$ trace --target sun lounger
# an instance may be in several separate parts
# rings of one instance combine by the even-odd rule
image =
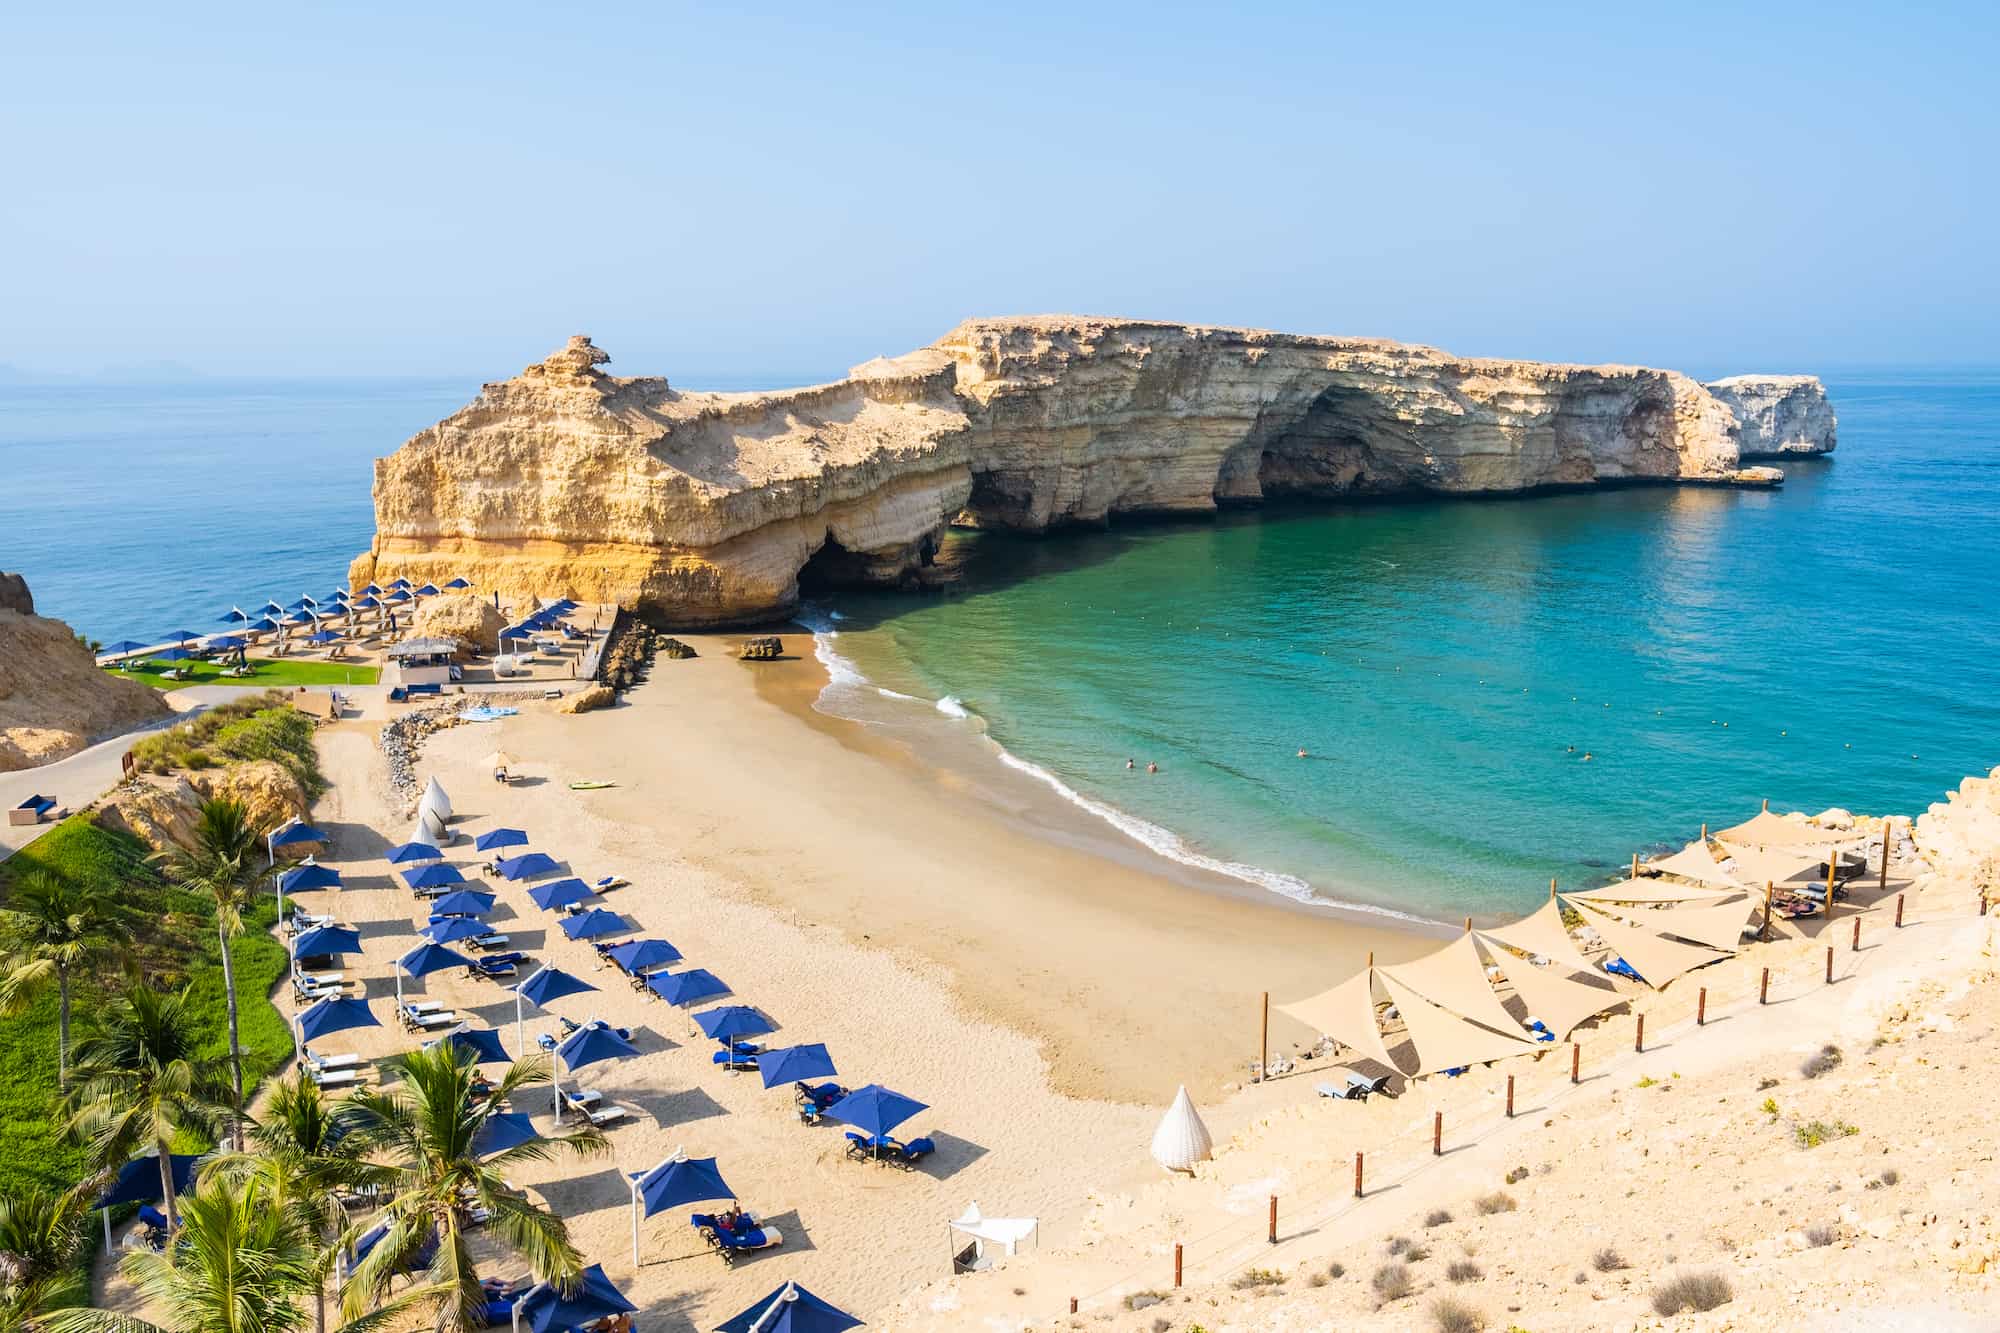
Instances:
[[[465,943],[469,948],[479,951],[488,951],[502,949],[510,942],[510,936],[496,932],[467,939]]]
[[[351,1086],[358,1082],[360,1075],[360,1070],[350,1068],[324,1071],[313,1069],[308,1071],[315,1084],[323,1089],[327,1088]]]
[[[439,1011],[444,1008],[443,1002],[424,1000],[405,1000],[402,1005],[403,1009],[409,1014],[420,1014]]]
[[[624,1106],[613,1105],[600,1109],[587,1112],[587,1118],[593,1127],[601,1127],[622,1120],[630,1114]]]
[[[1607,973],[1624,977],[1636,981],[1644,980],[1637,971],[1621,957],[1614,957],[1603,962],[1602,966]]]
[[[596,892],[601,893],[607,890],[620,888],[629,886],[630,880],[616,875],[607,875],[594,883],[593,888]]]
[[[364,1057],[353,1053],[339,1053],[327,1055],[316,1054],[308,1048],[304,1053],[305,1062],[314,1069],[323,1072],[342,1070],[356,1067],[364,1061]]]
[[[755,1070],[758,1066],[759,1051],[753,1043],[737,1043],[733,1051],[727,1047],[713,1052],[711,1058],[713,1064],[735,1071],[744,1070]]]
[[[564,1092],[563,1097],[566,1110],[588,1112],[602,1101],[602,1094],[600,1090],[592,1089],[584,1089],[576,1092]]]
[[[795,1101],[801,1121],[808,1124],[818,1124],[824,1111],[847,1094],[847,1090],[836,1083],[830,1082],[813,1085],[801,1081],[795,1084]]]
[[[41,823],[45,819],[56,819],[62,817],[54,798],[36,794],[31,796],[9,811],[9,824],[16,826],[31,826]]]
[[[512,956],[502,955],[474,960],[471,969],[474,975],[488,979],[497,980],[516,976],[518,971],[517,962]]]
[[[934,1140],[927,1136],[910,1139],[907,1143],[897,1144],[891,1139],[890,1144],[895,1150],[892,1160],[897,1164],[910,1168],[925,1158],[935,1153],[936,1147]]]
[[[760,1224],[748,1214],[739,1214],[732,1225],[725,1226],[717,1215],[693,1214],[690,1221],[706,1242],[729,1263],[739,1253],[780,1246],[783,1242],[783,1235],[775,1228]]]

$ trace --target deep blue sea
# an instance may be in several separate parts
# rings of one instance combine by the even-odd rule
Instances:
[[[983,534],[953,538],[966,576],[943,596],[841,595],[827,606],[828,647],[941,726],[986,728],[995,758],[1036,772],[1135,836],[1188,857],[1229,866],[1265,886],[1443,916],[1533,904],[1552,874],[1574,884],[1660,842],[1773,805],[1913,811],[2000,759],[2000,373],[1828,375],[1841,441],[1832,460],[1792,462],[1779,492],[1664,489],[1278,512],[1031,541]],[[370,538],[370,461],[471,398],[474,382],[0,386],[0,568],[25,571],[41,609],[102,640],[212,629],[230,605],[325,594]],[[763,375],[714,387],[810,381]]]

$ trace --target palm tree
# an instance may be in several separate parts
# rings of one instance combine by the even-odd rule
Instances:
[[[164,1203],[170,1230],[177,1224],[169,1144],[181,1130],[210,1134],[229,1116],[223,1104],[229,1086],[214,1061],[199,1056],[200,1042],[186,1011],[185,994],[164,995],[139,985],[104,1010],[100,1031],[79,1044],[75,1084],[69,1096],[69,1132],[84,1143],[94,1170],[117,1170],[140,1148],[150,1145],[157,1151]]]
[[[517,1162],[551,1160],[562,1152],[591,1155],[609,1147],[601,1132],[592,1127],[558,1138],[539,1138],[481,1159],[474,1142],[488,1117],[523,1087],[549,1081],[550,1067],[540,1058],[515,1062],[478,1107],[471,1098],[475,1067],[471,1054],[445,1044],[386,1061],[403,1076],[395,1089],[363,1089],[348,1099],[356,1129],[372,1159],[371,1176],[389,1198],[384,1219],[388,1231],[356,1269],[343,1293],[349,1316],[385,1294],[395,1274],[412,1266],[435,1236],[437,1245],[426,1276],[437,1294],[436,1326],[440,1333],[455,1333],[476,1327],[484,1299],[467,1241],[474,1206],[488,1211],[491,1234],[529,1265],[537,1279],[565,1284],[576,1281],[584,1266],[562,1219],[505,1185],[504,1169]]]
[[[187,1197],[184,1222],[164,1252],[132,1251],[121,1261],[121,1270],[136,1288],[144,1308],[161,1312],[165,1323],[156,1324],[122,1313],[96,1308],[57,1311],[44,1318],[45,1333],[294,1333],[304,1327],[303,1298],[323,1280],[326,1262],[291,1211],[278,1205],[260,1178],[237,1179],[211,1174]],[[343,1326],[339,1333],[369,1333],[400,1318],[411,1305],[433,1294],[420,1287]]]
[[[0,1197],[0,1333],[29,1333],[40,1326],[43,1316],[56,1307],[76,1304],[88,1297],[87,1287],[71,1264],[82,1237],[79,1196],[52,1192],[39,1186],[30,1186]]]
[[[216,919],[225,993],[235,1124],[233,1130],[234,1148],[244,1150],[242,1119],[244,1097],[237,996],[229,941],[242,930],[242,915],[263,875],[254,862],[263,834],[250,820],[248,808],[241,800],[224,796],[201,801],[191,849],[174,848],[159,854],[170,876],[181,884],[211,897],[216,905]]]
[[[79,970],[110,952],[110,931],[118,917],[107,896],[98,890],[42,870],[24,875],[14,889],[10,907],[0,914],[0,957],[6,970],[0,977],[0,1016],[16,1016],[27,1009],[52,980],[58,989],[58,1081],[60,1090],[67,1090],[73,978]]]

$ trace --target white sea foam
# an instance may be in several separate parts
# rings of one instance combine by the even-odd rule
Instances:
[[[901,701],[918,702],[917,697],[884,687],[877,686],[877,693],[882,697]]]
[[[956,695],[947,695],[937,700],[934,706],[937,711],[949,717],[962,720],[971,717],[971,713]]]

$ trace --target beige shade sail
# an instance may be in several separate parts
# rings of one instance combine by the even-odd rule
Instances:
[[[1490,938],[1482,935],[1480,941],[1503,970],[1531,1018],[1538,1018],[1560,1041],[1584,1020],[1625,1001],[1624,997],[1606,983],[1584,981],[1582,974],[1557,965],[1542,968],[1498,949]]]
[[[1384,972],[1377,973],[1402,1016],[1419,1061],[1414,1076],[1535,1051],[1538,1044],[1522,1037],[1510,1036],[1487,1029],[1435,1005]]]
[[[1723,846],[1730,858],[1735,876],[1748,887],[1760,889],[1766,883],[1796,887],[1801,883],[1824,882],[1829,854],[1819,854],[1809,851],[1778,849],[1760,849],[1724,841]]]
[[[1617,954],[1633,967],[1650,986],[1658,990],[1685,972],[1730,955],[1712,949],[1665,938],[1649,930],[1633,926],[1607,912],[1598,904],[1583,902],[1574,904]]]
[[[1659,904],[1714,901],[1742,891],[1740,887],[1733,885],[1726,890],[1666,880],[1628,879],[1612,885],[1567,895],[1571,898],[1603,904]]]
[[[1748,821],[1713,835],[1717,840],[1753,847],[1784,848],[1823,846],[1864,836],[1857,833],[1832,830],[1790,819],[1763,810]]]
[[[1320,994],[1276,1007],[1280,1011],[1302,1022],[1315,1031],[1331,1037],[1364,1056],[1393,1069],[1377,1020],[1373,989],[1373,969],[1364,969],[1361,973]]]
[[[1456,1014],[1510,1034],[1522,1034],[1521,1024],[1506,1011],[1488,979],[1471,933],[1466,932],[1445,947],[1414,960],[1377,971],[1384,976],[1391,976],[1428,1000]]]
[[[1674,875],[1703,884],[1726,889],[1742,887],[1741,882],[1722,869],[1705,840],[1696,840],[1671,856],[1647,863],[1647,868],[1657,873]]]
[[[1490,939],[1533,956],[1545,957],[1559,966],[1588,973],[1595,971],[1564,927],[1556,901],[1552,898],[1535,912],[1513,923],[1479,932]]]
[[[1719,903],[1686,905],[1655,910],[1642,910],[1631,913],[1626,919],[1648,930],[1704,944],[1716,949],[1733,952],[1741,947],[1741,936],[1754,910],[1762,910],[1761,894],[1756,899],[1741,895]]]
[[[515,762],[506,752],[496,750],[488,755],[481,762],[481,766],[490,769],[502,769],[511,768]]]

